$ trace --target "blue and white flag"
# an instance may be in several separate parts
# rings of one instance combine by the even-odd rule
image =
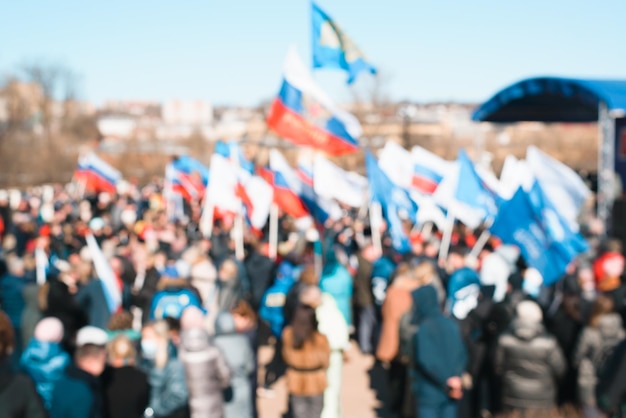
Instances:
[[[480,210],[483,214],[483,219],[496,214],[497,210],[495,197],[495,193],[488,187],[476,170],[473,163],[462,148],[459,152],[458,159],[459,168],[458,181],[455,196],[456,200],[476,209]]]
[[[95,270],[102,286],[102,287],[109,312],[114,313],[118,311],[122,303],[122,293],[118,283],[118,280],[111,266],[99,246],[93,235],[90,233],[85,236],[87,245],[90,251]]]
[[[572,260],[581,253],[586,252],[589,248],[588,244],[584,238],[579,233],[572,231],[566,219],[559,213],[555,207],[547,197],[544,191],[541,187],[538,181],[535,181],[529,193],[529,197],[536,214],[541,218],[544,223],[544,227],[552,240],[568,260]]]
[[[367,71],[374,75],[377,71],[357,46],[340,28],[335,21],[331,18],[312,1],[312,36],[313,68],[329,68],[342,69],[348,72],[348,84],[352,84],[360,72]]]
[[[374,156],[370,152],[366,152],[366,160],[367,176],[369,181],[370,195],[370,201],[379,203],[383,209],[383,213],[388,225],[394,248],[398,251],[402,253],[410,251],[410,245],[409,238],[405,232],[400,214],[403,212],[407,219],[414,221],[417,211],[417,205],[410,197],[407,191],[395,185],[380,168]]]
[[[559,242],[554,240],[549,229],[539,213],[538,214],[529,194],[520,187],[513,197],[501,205],[497,216],[490,230],[492,234],[500,238],[504,243],[518,246],[527,264],[536,269],[542,274],[544,285],[549,285],[560,279],[565,273],[571,259],[562,249]]]

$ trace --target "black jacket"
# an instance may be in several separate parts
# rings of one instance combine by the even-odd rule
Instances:
[[[149,393],[150,389],[147,376],[144,372],[132,366],[126,366],[119,368],[108,368],[102,376],[105,398],[105,416],[112,418],[138,418],[142,416],[149,402]]]
[[[22,374],[13,374],[7,361],[0,363],[0,418],[45,418],[47,415],[40,397],[37,393],[34,384],[30,378]]]
[[[256,251],[251,251],[244,262],[244,264],[250,284],[249,295],[245,295],[255,310],[258,311],[265,291],[272,285],[274,277],[276,276],[276,264],[269,258],[260,254]]]

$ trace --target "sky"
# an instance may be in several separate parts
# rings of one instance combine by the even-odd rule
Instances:
[[[0,77],[15,73],[21,64],[28,62],[56,63],[73,69],[80,77],[79,89],[81,98],[99,104],[107,100],[148,100],[161,101],[173,99],[205,100],[217,105],[256,105],[275,96],[280,85],[282,63],[289,46],[295,44],[305,63],[310,64],[310,4],[308,0],[149,0],[90,2],[79,0],[13,0],[0,5]],[[626,54],[622,29],[626,12],[626,3],[622,0],[585,1],[581,0],[318,0],[317,4],[333,18],[379,69],[383,79],[382,88],[392,99],[422,102],[439,101],[479,102],[487,99],[500,88],[527,76],[552,75],[603,78],[626,78]],[[345,102],[353,97],[345,84],[345,74],[340,71],[324,70],[314,72],[315,79],[336,101]],[[363,95],[373,80],[363,75],[354,88]]]

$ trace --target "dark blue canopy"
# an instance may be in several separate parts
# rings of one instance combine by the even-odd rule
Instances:
[[[472,119],[476,121],[481,121],[507,123],[522,121],[557,122],[590,122],[598,120],[598,110],[599,104],[602,100],[610,110],[619,110],[626,111],[626,80],[592,80],[549,77],[541,77],[523,80],[507,87],[497,93],[474,112]]]

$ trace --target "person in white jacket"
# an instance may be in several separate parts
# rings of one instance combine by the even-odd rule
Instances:
[[[346,351],[349,347],[349,328],[335,301],[331,295],[321,292],[320,288],[316,286],[308,286],[301,291],[300,299],[301,303],[314,307],[316,311],[316,317],[318,321],[318,331],[328,339],[331,350],[330,362],[327,371],[327,388],[324,393],[324,405],[321,418],[337,418],[341,417],[340,400],[343,364]]]

